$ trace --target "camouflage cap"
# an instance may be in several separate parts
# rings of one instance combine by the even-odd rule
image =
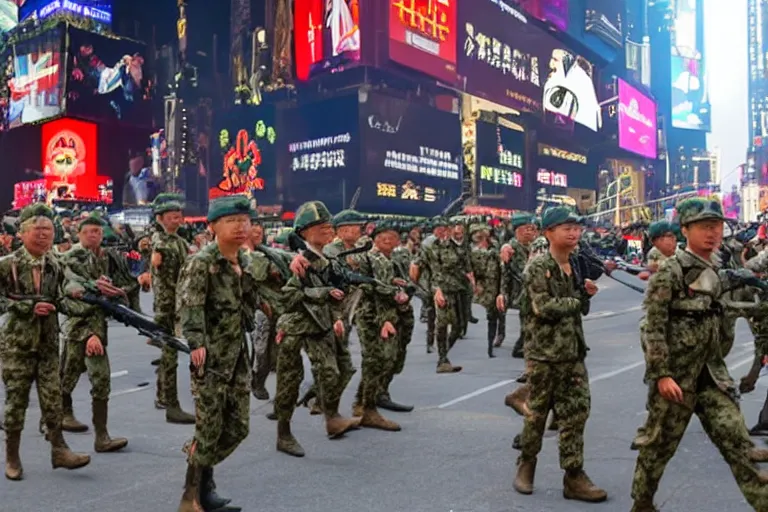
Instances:
[[[542,219],[542,229],[545,230],[566,224],[577,224],[582,222],[582,218],[572,211],[569,207],[563,206],[549,207],[543,214]]]
[[[250,203],[247,197],[243,195],[232,195],[228,196],[223,196],[210,201],[207,218],[208,222],[214,222],[219,219],[227,216],[244,214],[250,216],[251,210]]]
[[[460,215],[459,215],[451,217],[448,221],[448,225],[451,226],[461,225],[466,223],[468,217]]]
[[[516,229],[522,226],[532,224],[536,224],[536,217],[532,214],[525,212],[519,212],[512,215],[511,224],[512,229]]]
[[[43,203],[35,203],[24,208],[21,212],[19,218],[19,223],[22,223],[32,218],[37,217],[44,217],[53,220],[54,218],[54,214],[53,210]]]
[[[107,223],[102,217],[102,216],[96,213],[92,213],[86,217],[82,220],[80,222],[78,226],[78,232],[82,230],[84,226],[91,225],[98,226],[103,228],[106,227]]]
[[[60,210],[57,214],[58,217],[62,219],[68,218],[72,218],[75,214],[70,210],[65,210]]]
[[[448,220],[444,217],[440,216],[435,216],[431,221],[431,228],[433,229],[437,227],[447,227],[449,224]]]
[[[161,214],[173,211],[182,211],[184,208],[184,196],[180,194],[166,193],[160,193],[155,199],[152,204],[152,210],[155,215],[161,215]]]
[[[374,237],[379,234],[390,231],[395,232],[399,234],[400,230],[400,225],[397,221],[391,220],[384,220],[377,222],[371,236]]]
[[[351,209],[346,209],[348,210],[343,210],[333,216],[332,222],[335,227],[350,225],[362,225],[366,223],[367,219],[360,213],[356,211]]]
[[[475,223],[471,225],[469,229],[470,235],[474,235],[476,233],[485,231],[486,232],[490,233],[491,229],[487,224],[477,223]]]
[[[296,211],[293,228],[297,234],[315,225],[327,223],[331,223],[332,217],[326,206],[320,201],[312,201],[302,204]]]
[[[701,198],[690,198],[679,202],[676,208],[679,225],[683,227],[696,222],[707,220],[725,220],[720,202],[716,200]]]
[[[675,231],[671,223],[665,220],[661,220],[663,221],[658,221],[651,224],[648,229],[648,235],[651,240],[658,238],[667,234],[675,234]]]

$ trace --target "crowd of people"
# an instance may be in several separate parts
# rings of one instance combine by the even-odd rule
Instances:
[[[178,352],[166,346],[157,361],[156,408],[165,410],[168,423],[195,424],[194,436],[183,447],[188,463],[179,512],[240,510],[217,493],[213,471],[249,434],[249,397],[273,401],[277,451],[300,458],[306,451],[290,429],[294,411],[302,403],[324,418],[327,437],[337,439],[360,427],[398,432],[402,427],[380,410],[407,413],[414,408],[393,398],[390,384],[404,369],[416,319],[411,298],[420,297],[419,321],[426,323],[427,353],[436,352],[436,374],[454,374],[463,370],[448,357],[453,346],[478,319],[472,315],[473,302],[486,310],[487,356],[505,342],[507,312],[519,310],[520,330],[512,355],[527,360],[520,386],[504,399],[525,421],[513,445],[520,451],[513,486],[519,494],[532,494],[542,438],[546,429],[558,430],[564,498],[590,502],[606,501],[608,494],[593,483],[584,469],[584,433],[591,403],[586,357],[589,349],[582,325],[601,275],[616,271],[618,265],[605,254],[623,251],[621,234],[613,229],[585,229],[583,220],[566,207],[552,207],[540,216],[519,212],[506,221],[442,215],[424,222],[372,219],[351,209],[332,215],[321,201],[307,202],[296,211],[295,222],[266,241],[261,221],[243,195],[212,200],[205,224],[183,234],[183,198],[161,193],[153,203],[154,223],[140,235],[112,225],[98,213],[75,216],[37,204],[27,207],[0,237],[0,312],[8,317],[0,337],[5,400],[5,475],[10,481],[23,478],[19,447],[32,383],[36,383],[42,411],[41,427],[50,443],[53,468],[77,469],[90,464],[90,456],[70,451],[62,432],[86,432],[91,428],[73,414],[72,393],[82,373],[89,375],[95,452],[120,451],[129,440],[110,436],[107,428],[110,385],[107,312],[80,299],[89,291],[138,309],[139,293],[152,290],[154,322],[166,332],[184,338],[190,350],[193,414],[179,406]],[[635,273],[648,282],[640,336],[646,360],[648,417],[631,446],[638,451],[632,491],[635,512],[656,511],[653,501],[660,479],[694,412],[730,466],[744,496],[757,511],[768,511],[768,477],[756,464],[768,460],[768,450],[756,448],[749,435],[768,435],[768,406],[750,432],[738,407],[738,390],[723,361],[733,347],[736,318],[747,317],[755,335],[757,355],[768,355],[768,318],[759,307],[743,307],[754,288],[724,284],[723,266],[753,276],[768,272],[768,253],[723,240],[723,210],[717,202],[691,198],[677,205],[677,223],[655,222],[644,233],[650,245]],[[340,411],[340,399],[356,371],[348,348],[353,328],[362,347],[361,375],[350,416]],[[309,358],[314,385],[300,398],[304,373],[303,353]],[[278,376],[273,397],[266,388],[267,376],[274,370]],[[126,258],[126,247],[135,251],[135,269]],[[742,381],[743,392],[755,383]]]

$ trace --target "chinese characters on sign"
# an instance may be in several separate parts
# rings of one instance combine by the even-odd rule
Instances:
[[[420,145],[418,155],[409,154],[404,152],[389,150],[386,153],[386,158],[384,164],[385,168],[416,173],[442,178],[446,178],[456,180],[460,179],[459,167],[449,151],[438,150]]]
[[[412,181],[408,180],[403,184],[399,186],[395,184],[380,182],[376,182],[377,197],[397,199],[412,201],[436,202],[437,198],[438,192],[435,188],[426,186],[418,186]]]
[[[312,171],[333,168],[340,168],[346,166],[345,162],[346,158],[345,150],[341,149],[339,150],[325,151],[306,154],[294,157],[292,161],[291,167],[294,172],[301,170],[308,171]]]
[[[537,175],[537,181],[539,184],[566,188],[568,187],[567,179],[567,175],[553,172],[546,169],[539,169]]]
[[[480,169],[480,176],[481,180],[493,182],[493,183],[522,188],[523,184],[522,174],[508,170],[483,165]]]
[[[499,161],[500,165],[514,167],[514,168],[523,169],[523,158],[521,154],[517,154],[508,150],[504,150],[499,153]]]
[[[587,156],[585,155],[560,149],[555,147],[544,144],[539,144],[538,147],[540,155],[578,163],[585,165],[587,164]]]
[[[467,57],[483,63],[500,71],[504,76],[508,75],[520,82],[529,82],[537,87],[541,87],[539,72],[539,60],[537,56],[513,48],[508,44],[503,43],[495,37],[491,37],[475,29],[474,24],[469,23],[465,24],[465,33],[464,52]]]
[[[426,1],[408,0],[395,0],[392,5],[397,10],[399,22],[410,30],[407,37],[411,39],[409,43],[433,54],[439,54],[439,44],[446,41],[448,35],[451,31],[448,23],[449,19],[446,9],[450,7],[450,0],[430,0]],[[420,40],[420,35],[427,37],[426,41]]]

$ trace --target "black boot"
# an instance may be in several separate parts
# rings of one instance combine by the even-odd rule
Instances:
[[[768,396],[766,396],[763,407],[759,415],[757,424],[750,430],[750,435],[764,437],[768,436]]]
[[[512,358],[523,359],[524,357],[524,353],[523,349],[524,343],[522,335],[521,335],[516,342],[513,348],[512,353]]]
[[[376,403],[377,407],[395,412],[410,412],[414,409],[414,405],[406,405],[397,403],[392,400],[388,391],[385,391],[377,397]]]
[[[213,477],[213,468],[203,468],[201,476],[200,495],[200,502],[205,511],[210,511],[218,510],[227,505],[231,502],[231,499],[221,498],[216,492],[216,486]]]
[[[493,358],[497,357],[493,354],[494,343],[496,339],[496,335],[498,324],[498,319],[494,317],[491,317],[487,319],[488,332],[487,333],[488,345],[487,349],[489,358]]]

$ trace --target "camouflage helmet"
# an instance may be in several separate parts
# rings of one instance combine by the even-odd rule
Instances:
[[[696,222],[707,220],[719,220],[724,221],[725,219],[720,201],[698,197],[682,200],[676,207],[679,225],[683,227]]]
[[[299,234],[303,231],[313,226],[332,222],[332,217],[329,211],[323,202],[319,201],[310,201],[303,204],[297,209],[293,227],[296,233]]]

